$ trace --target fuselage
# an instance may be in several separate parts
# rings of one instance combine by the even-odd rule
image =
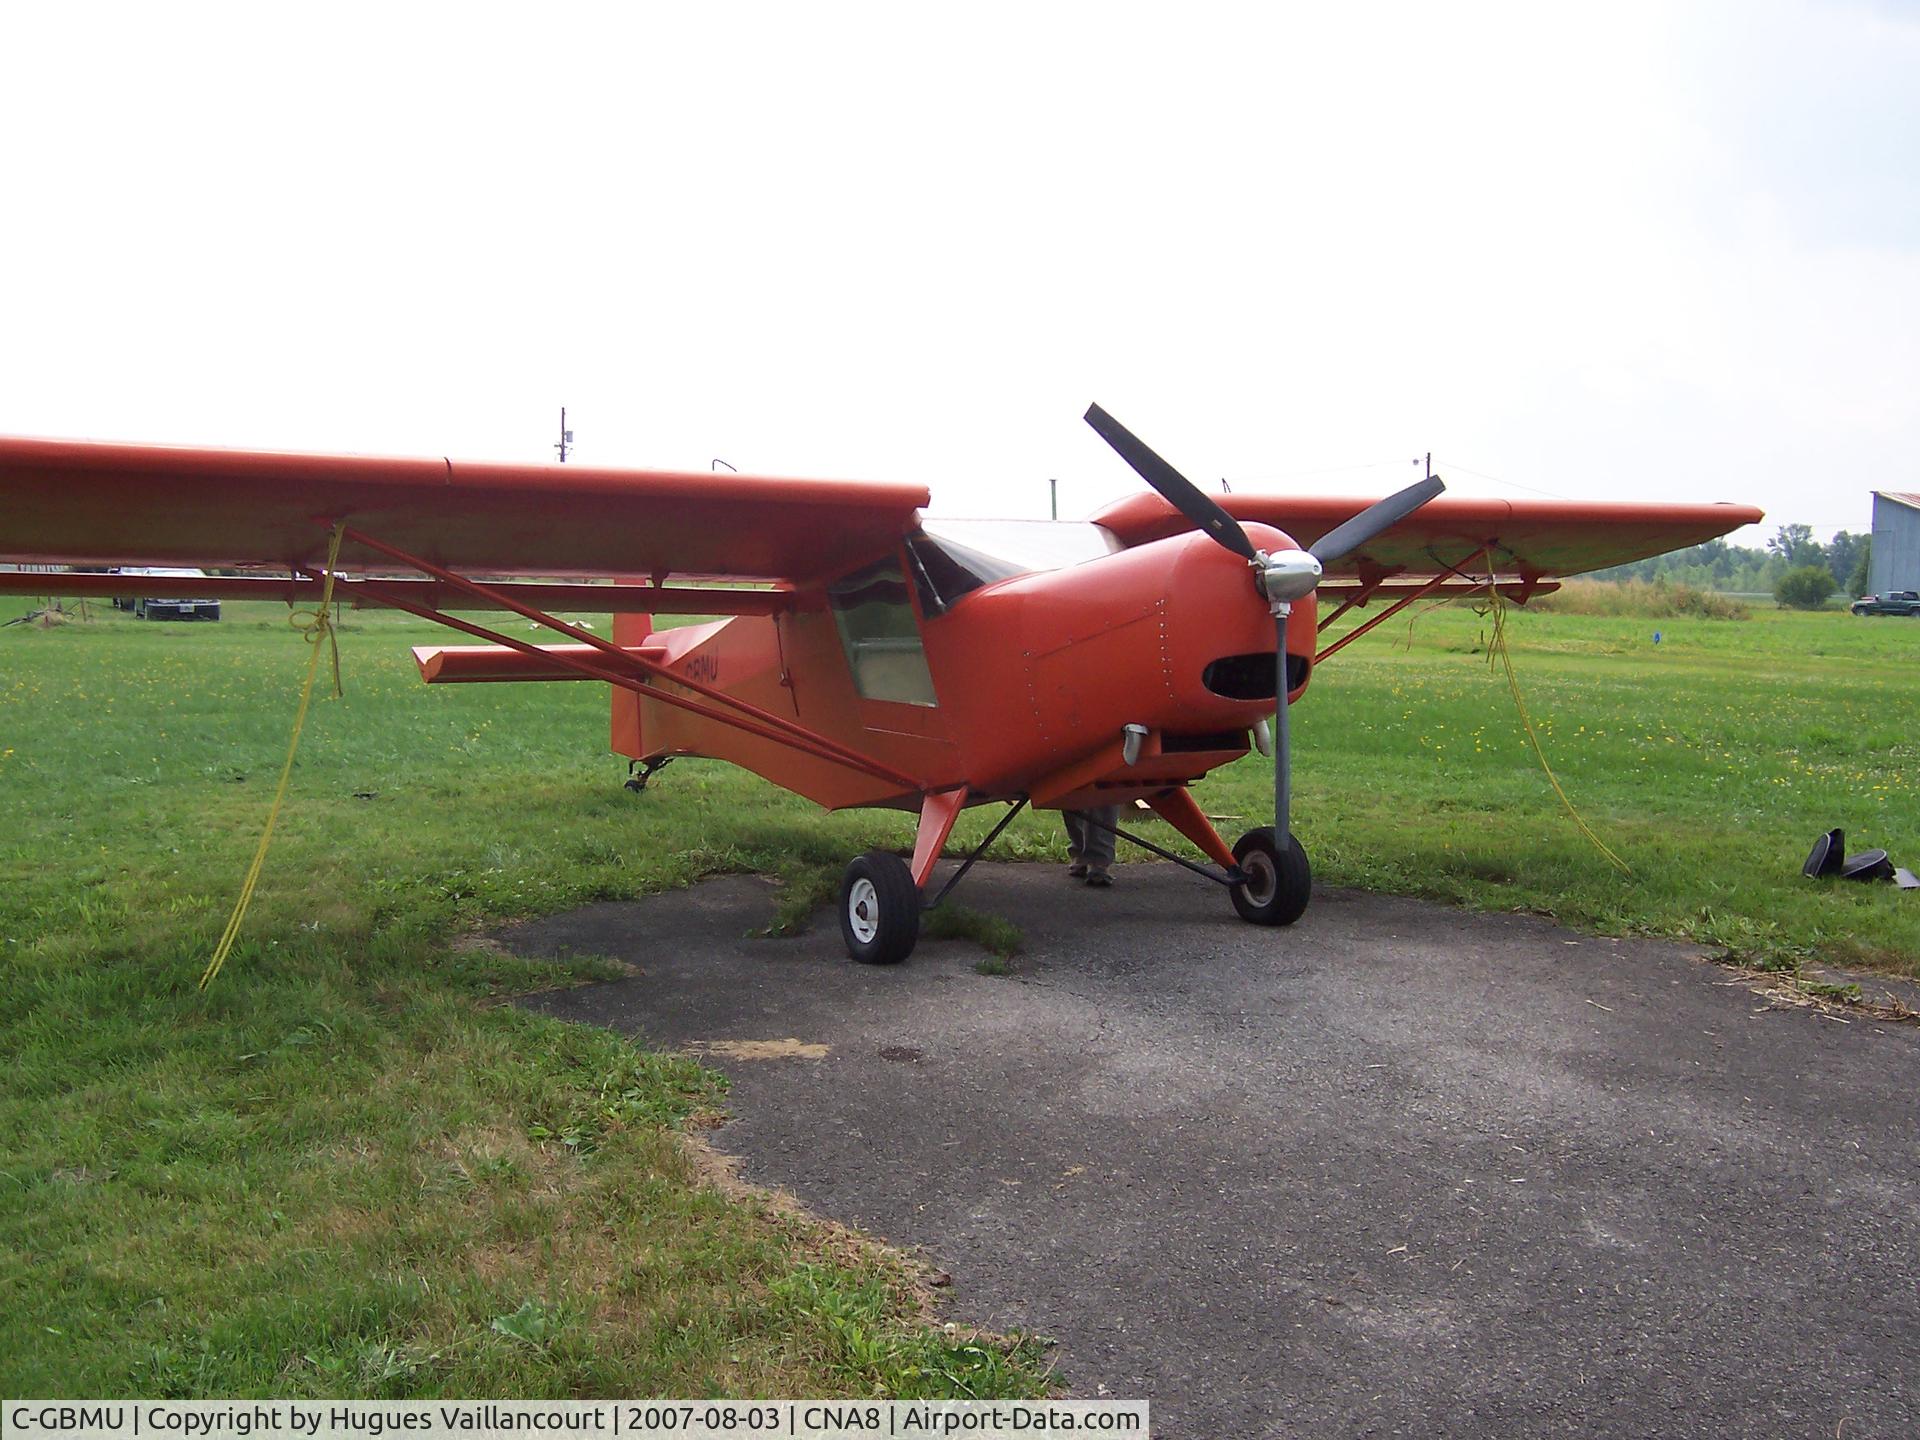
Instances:
[[[786,718],[919,780],[921,792],[966,787],[974,800],[1031,796],[1035,804],[1072,806],[1122,801],[1190,781],[1248,750],[1248,730],[1274,709],[1274,622],[1246,563],[1201,534],[1187,533],[1069,563],[983,578],[978,571],[1016,569],[960,547],[944,555],[914,538],[893,556],[829,585],[825,605],[666,630],[645,636],[651,656],[674,671]],[[626,691],[615,691],[612,748],[637,759],[692,753],[729,760],[830,808],[918,803],[919,796],[875,777]],[[1311,598],[1295,605],[1288,632],[1290,690],[1296,698],[1308,682],[1316,614]],[[1257,523],[1246,528],[1261,549],[1288,548],[1290,537]],[[634,620],[615,623],[621,644],[641,639]]]

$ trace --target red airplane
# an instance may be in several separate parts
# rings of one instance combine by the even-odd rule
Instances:
[[[1491,593],[1523,604],[1564,577],[1702,542],[1763,518],[1750,506],[1446,499],[1435,476],[1378,501],[1241,494],[1210,498],[1096,405],[1085,418],[1158,493],[1135,493],[1082,522],[923,519],[928,491],[904,484],[0,439],[0,559],[44,564],[193,566],[239,573],[179,579],[99,573],[0,575],[0,593],[148,597],[319,599],[337,529],[336,598],[404,610],[489,643],[414,651],[428,683],[591,680],[612,686],[612,748],[633,761],[635,788],[676,755],[729,760],[828,808],[889,807],[919,812],[912,860],[877,850],[851,860],[840,887],[839,918],[848,953],[863,963],[897,963],[913,950],[923,911],[939,903],[1023,806],[1083,810],[1141,799],[1203,854],[1200,864],[1123,830],[1122,837],[1227,886],[1236,912],[1253,924],[1290,925],[1307,908],[1310,862],[1289,824],[1289,712],[1321,660],[1422,597]],[[1249,752],[1250,740],[1275,756],[1275,820],[1226,845],[1190,793],[1194,781]],[[935,865],[962,809],[989,802],[1008,807],[990,835],[934,890]],[[477,624],[473,610],[509,610],[565,641],[540,646]],[[1323,648],[1318,636],[1351,609],[1380,601],[1384,608]],[[554,610],[612,613],[611,640],[557,619]],[[730,617],[655,632],[656,614]]]

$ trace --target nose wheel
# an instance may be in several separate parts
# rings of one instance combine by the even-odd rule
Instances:
[[[1296,835],[1289,834],[1284,846],[1279,844],[1273,827],[1262,827],[1246,832],[1233,847],[1233,858],[1246,880],[1229,888],[1234,909],[1244,921],[1265,925],[1290,925],[1300,918],[1307,907],[1311,892],[1311,872],[1308,859]]]
[[[843,940],[850,957],[859,962],[869,964],[895,964],[909,957],[918,939],[922,900],[908,864],[898,856],[882,851],[872,851],[852,859],[844,872],[839,894],[839,915]]]

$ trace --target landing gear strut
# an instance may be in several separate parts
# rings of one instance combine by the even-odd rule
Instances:
[[[1311,897],[1311,869],[1303,847],[1291,832],[1282,841],[1275,827],[1262,827],[1246,832],[1230,851],[1187,790],[1181,788],[1150,797],[1147,803],[1166,821],[1215,863],[1211,866],[1195,862],[1117,826],[1101,826],[1138,847],[1226,887],[1237,915],[1249,923],[1276,926],[1292,925],[1305,912]]]
[[[869,851],[848,863],[837,895],[840,927],[847,953],[858,963],[892,965],[907,959],[918,941],[922,912],[936,907],[1027,803],[1024,798],[1011,805],[1000,821],[935,893],[931,885],[934,866],[967,796],[959,789],[926,795],[923,804],[913,863],[887,851]],[[1311,897],[1311,867],[1297,836],[1264,826],[1246,832],[1230,851],[1186,788],[1172,787],[1148,798],[1148,803],[1162,819],[1197,846],[1212,864],[1197,863],[1137,835],[1088,817],[1089,822],[1158,856],[1227,887],[1235,911],[1246,922],[1271,926],[1291,925],[1303,915]]]
[[[839,916],[843,941],[852,960],[869,964],[897,964],[911,953],[919,936],[922,913],[935,909],[1028,803],[1024,797],[1012,803],[992,830],[964,859],[936,892],[932,885],[934,869],[968,796],[966,789],[957,787],[923,796],[912,862],[886,851],[871,851],[852,860],[845,870],[839,892]]]

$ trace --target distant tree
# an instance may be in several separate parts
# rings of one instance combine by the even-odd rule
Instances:
[[[1861,537],[1856,561],[1846,585],[1848,592],[1856,597],[1866,594],[1870,583],[1871,561],[1871,535]]]
[[[1846,587],[1855,571],[1861,549],[1869,541],[1869,536],[1852,534],[1843,530],[1836,532],[1826,546],[1826,562],[1836,581],[1841,587]]]
[[[1790,560],[1797,548],[1812,541],[1811,525],[1781,525],[1775,535],[1765,543],[1768,552]]]
[[[1647,581],[1665,580],[1720,591],[1769,592],[1772,586],[1772,567],[1785,568],[1785,562],[1761,549],[1735,546],[1720,538],[1695,546],[1597,572],[1593,578],[1608,581],[1642,580]]]
[[[1824,564],[1825,560],[1824,549],[1813,539],[1811,526],[1803,524],[1781,526],[1776,536],[1767,543],[1768,551],[1783,561],[1788,568],[1795,569]]]
[[[1788,569],[1775,583],[1774,592],[1776,599],[1781,605],[1810,610],[1821,608],[1837,586],[1832,574],[1824,565],[1815,564]]]

